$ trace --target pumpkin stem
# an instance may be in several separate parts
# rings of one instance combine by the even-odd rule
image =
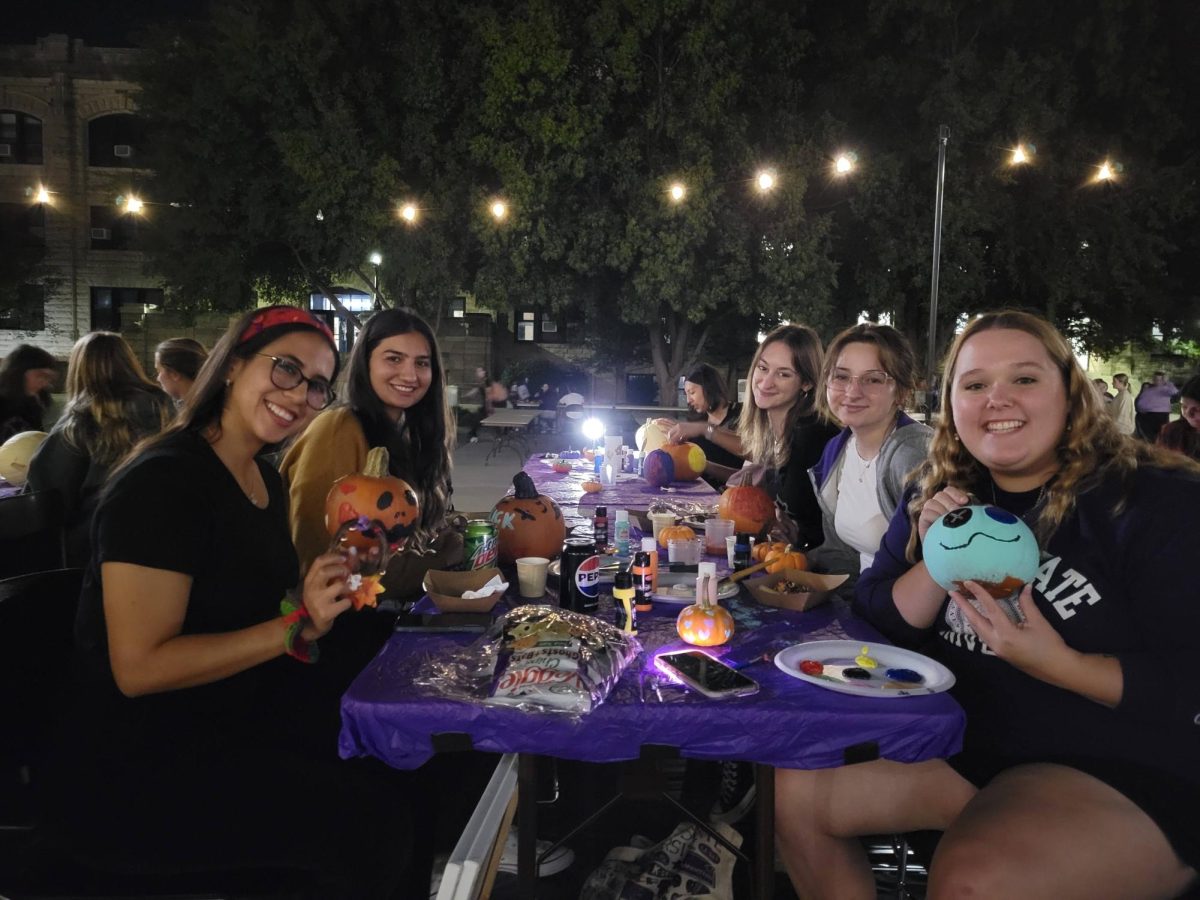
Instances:
[[[362,474],[369,477],[378,478],[388,476],[389,456],[387,448],[380,446],[369,450]]]
[[[522,470],[517,473],[513,476],[514,494],[517,499],[535,499],[540,495],[531,477]]]

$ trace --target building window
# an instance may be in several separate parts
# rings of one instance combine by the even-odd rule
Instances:
[[[27,114],[11,110],[0,110],[0,164],[43,164],[42,123],[40,119]]]
[[[122,322],[122,307],[126,308],[127,313],[140,317],[150,309],[162,306],[164,293],[161,289],[143,288],[91,287],[91,330],[120,331]]]
[[[12,203],[0,203],[0,247],[10,248],[19,247],[44,247],[45,208],[44,204]]]
[[[536,313],[533,311],[518,311],[515,323],[515,337],[518,342],[534,342],[536,339]]]
[[[335,343],[340,353],[350,352],[355,336],[353,326],[337,315],[334,306],[323,293],[314,292],[310,294],[310,309],[316,312],[329,324],[335,335]],[[340,303],[348,310],[353,313],[369,315],[373,308],[373,298],[370,294],[354,288],[336,286],[331,289]],[[359,315],[360,321],[365,321],[365,315]]]
[[[103,250],[133,250],[138,249],[139,216],[131,213],[124,213],[115,206],[104,205],[90,207],[90,236],[92,249]]]
[[[543,334],[557,334],[558,330],[557,321],[548,313],[542,313],[541,328]]]
[[[22,284],[0,296],[0,330],[40,331],[45,329],[45,287],[39,284]]]
[[[91,120],[88,124],[88,162],[89,166],[127,168],[139,165],[137,159],[142,143],[142,131],[140,119],[130,114],[112,114]]]
[[[462,296],[451,298],[449,305],[450,316],[453,318],[464,318],[466,313],[465,308],[466,298]]]

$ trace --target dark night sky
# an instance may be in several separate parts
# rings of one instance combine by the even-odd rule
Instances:
[[[187,17],[204,10],[205,0],[23,0],[11,0],[3,5],[9,7],[0,18],[0,43],[10,44],[33,43],[37,38],[53,33],[66,34],[73,38],[81,38],[90,46],[133,47],[137,30],[146,24]]]

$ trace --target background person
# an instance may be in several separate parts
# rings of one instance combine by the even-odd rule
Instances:
[[[870,566],[888,524],[901,502],[908,477],[927,456],[932,429],[910,418],[903,410],[917,383],[917,365],[910,343],[899,331],[889,326],[866,323],[848,328],[835,337],[826,351],[822,378],[821,409],[844,427],[826,446],[819,463],[809,471],[823,515],[824,542],[809,553],[810,564],[818,571],[849,574],[851,587],[861,571]]]
[[[1094,378],[1093,383],[1099,397],[1106,405],[1113,399],[1113,395],[1108,390],[1108,383],[1102,378]]]
[[[858,582],[855,609],[893,641],[931,654],[950,667],[968,721],[961,755],[906,765],[882,759],[838,770],[777,773],[777,838],[797,893],[805,897],[874,898],[876,889],[856,834],[944,828],[930,871],[930,896],[1031,897],[1163,897],[1179,895],[1196,878],[1200,841],[1193,814],[1200,797],[1200,732],[1193,720],[1200,705],[1200,686],[1190,676],[1190,647],[1200,625],[1200,607],[1180,600],[1195,581],[1189,563],[1200,522],[1200,467],[1119,435],[1065,339],[1047,322],[1024,312],[1000,312],[975,318],[957,337],[945,362],[946,390],[930,450],[909,504],[897,511],[872,566]],[[932,580],[920,556],[926,532],[936,518],[976,497],[1026,519],[1039,536],[1043,563],[1019,597],[1022,625],[1015,624],[981,586],[971,581],[950,596]]]
[[[742,444],[737,432],[737,425],[743,405],[731,402],[725,382],[716,369],[710,365],[701,363],[689,372],[684,381],[684,393],[689,407],[703,418],[698,421],[683,422],[663,417],[653,421],[664,432],[671,443],[690,441],[699,445],[705,453],[707,461],[704,476],[719,489],[733,473],[743,466]]]
[[[1112,415],[1118,431],[1122,434],[1132,436],[1135,431],[1135,414],[1133,397],[1130,392],[1129,374],[1121,373],[1113,375],[1113,386],[1116,393],[1108,407],[1108,411]]]
[[[62,415],[31,461],[25,491],[58,489],[66,506],[67,562],[72,567],[85,567],[90,557],[90,529],[92,518],[111,467],[126,455],[140,439],[161,431],[175,411],[166,395],[147,377],[128,344],[120,335],[110,332],[91,332],[78,340],[70,353],[66,384],[68,399]]]
[[[766,336],[757,350],[748,375],[750,386],[737,428],[746,457],[752,465],[733,475],[728,484],[758,479],[777,499],[777,529],[797,550],[819,545],[823,541],[822,516],[807,470],[817,463],[827,443],[838,430],[818,412],[814,393],[819,382],[823,359],[820,339],[814,330],[804,325],[781,325]]]
[[[51,389],[57,380],[54,356],[43,349],[22,343],[12,350],[0,365],[0,444],[21,431],[44,431],[44,415],[51,402]]]
[[[1180,402],[1181,406],[1181,418],[1164,426],[1158,433],[1157,445],[1181,453],[1195,460],[1200,460],[1200,375],[1191,378],[1186,382],[1181,390]]]
[[[182,337],[168,339],[157,346],[155,353],[156,380],[177,407],[182,405],[207,357],[207,352],[200,342],[190,338]]]
[[[1144,383],[1135,401],[1136,420],[1138,433],[1146,442],[1155,443],[1159,430],[1168,422],[1171,410],[1172,402],[1179,392],[1173,383],[1167,379],[1164,372],[1156,371],[1152,377],[1152,382]]]

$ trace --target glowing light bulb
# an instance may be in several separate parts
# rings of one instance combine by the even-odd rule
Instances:
[[[508,212],[507,206],[503,201],[497,200],[491,204],[490,210],[494,218],[498,220],[502,220],[507,216]]]
[[[857,162],[857,155],[849,151],[849,153],[840,154],[835,158],[834,165],[835,173],[840,176],[848,174],[854,170]]]
[[[126,199],[126,208],[129,213],[135,214],[141,212],[144,207],[144,203],[138,198],[131,196]]]
[[[757,176],[756,182],[759,190],[765,192],[770,190],[775,186],[776,182],[774,174],[769,171],[762,171]]]
[[[410,223],[414,223],[418,216],[418,209],[414,204],[409,203],[402,206],[400,210],[400,214],[403,219]]]

